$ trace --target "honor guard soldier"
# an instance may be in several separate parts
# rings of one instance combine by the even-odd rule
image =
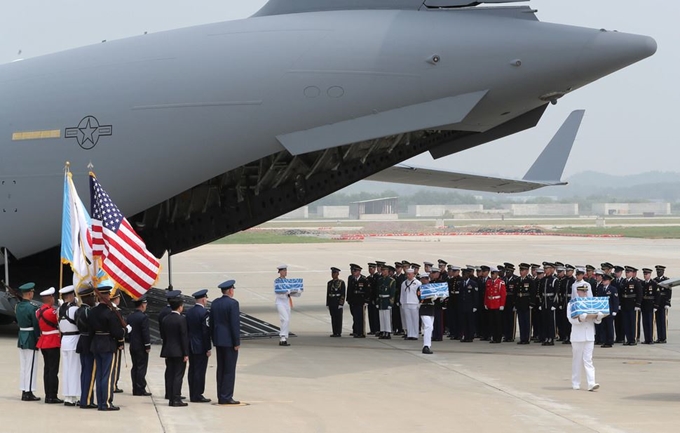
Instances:
[[[209,319],[209,311],[205,308],[208,300],[208,289],[203,289],[191,294],[196,302],[195,306],[190,309],[185,315],[187,323],[187,329],[189,341],[189,365],[188,378],[190,394],[190,401],[196,403],[207,403],[212,400],[204,397],[205,385],[205,380],[208,364],[208,360],[211,355],[212,346]]]
[[[447,283],[449,292],[449,296],[447,301],[446,312],[447,322],[449,330],[449,338],[452,340],[460,340],[462,332],[459,321],[458,306],[460,291],[460,286],[459,281],[461,280],[460,273],[460,268],[452,265],[448,265],[448,274]]]
[[[613,272],[613,277],[611,285],[613,285],[617,290],[619,294],[619,299],[621,302],[621,306],[623,306],[623,283],[624,279],[622,275],[624,267],[618,265],[610,267],[610,272]],[[620,312],[614,320],[615,332],[616,336],[615,343],[625,343],[625,333],[623,327],[623,309]],[[603,269],[606,274],[607,270],[604,266]]]
[[[417,340],[418,338],[420,328],[419,323],[419,310],[420,300],[418,295],[421,284],[419,280],[415,278],[416,274],[415,269],[409,268],[406,273],[407,277],[400,289],[401,293],[400,297],[402,306],[406,320],[405,326],[407,333],[405,337],[406,340]]]
[[[438,259],[438,266],[440,273],[440,278],[444,280],[445,281],[438,281],[441,282],[446,282],[446,278],[442,278],[446,276],[447,272],[447,267],[448,263],[444,260],[442,259]]]
[[[538,287],[541,279],[545,276],[545,272],[542,267],[538,267],[535,272],[534,282],[534,286],[536,290],[536,296],[534,299],[534,308],[531,319],[532,321],[531,325],[532,327],[532,334],[531,340],[538,342],[543,342],[541,336],[543,335],[542,316],[541,302],[538,290]]]
[[[530,271],[529,276],[533,279],[535,280],[537,278],[538,274],[537,270],[542,267],[541,266],[541,265],[533,263],[533,264],[530,265]]]
[[[591,286],[591,290],[595,293],[595,288],[596,290],[597,283],[595,275],[596,268],[593,266],[589,264],[588,263],[585,267],[586,273],[584,277],[584,280],[588,282]]]
[[[667,330],[667,322],[668,312],[671,306],[671,300],[672,292],[671,288],[658,286],[658,283],[668,280],[668,277],[664,275],[665,271],[665,266],[661,265],[656,265],[655,268],[657,276],[652,280],[657,283],[659,291],[658,309],[656,313],[657,338],[656,343],[664,344],[668,341],[666,340]]]
[[[491,268],[491,278],[486,282],[485,301],[484,306],[487,311],[490,324],[491,339],[490,343],[501,343],[503,331],[503,313],[505,306],[507,294],[505,283],[499,276],[501,271],[496,268]]]
[[[424,269],[424,273],[428,274],[428,277],[434,265],[432,262],[426,261],[424,262],[423,263]]]
[[[376,261],[376,269],[373,275],[372,282],[369,278],[369,282],[371,289],[368,306],[367,305],[369,328],[369,334],[379,336],[380,330],[380,322],[378,304],[378,293],[380,281],[383,277],[382,273],[382,269],[385,265],[386,262],[382,261]]]
[[[81,368],[80,357],[76,351],[80,335],[76,321],[76,313],[78,309],[78,305],[75,298],[75,290],[73,285],[69,285],[59,290],[63,300],[62,304],[58,310],[58,323],[61,336],[61,344],[62,386],[64,398],[64,405],[72,407],[77,406],[81,391],[80,378]]]
[[[488,316],[488,311],[485,307],[486,297],[485,293],[489,277],[490,267],[486,265],[483,265],[477,268],[479,295],[480,295],[479,299],[480,305],[477,314],[477,331],[480,337],[481,341],[490,341],[491,330],[490,329],[490,320]]]
[[[442,341],[444,329],[443,328],[443,312],[444,300],[440,299],[435,299],[433,303],[434,303],[434,319],[432,337],[432,341]],[[433,266],[429,275],[431,283],[442,283],[441,279],[440,272],[439,268]]]
[[[534,281],[529,274],[530,265],[526,263],[519,264],[520,274],[516,283],[515,306],[519,323],[520,335],[520,341],[517,343],[524,345],[530,343],[531,317],[532,311],[535,305],[535,301],[536,293]]]
[[[339,279],[340,268],[331,267],[331,280],[327,282],[326,305],[328,307],[331,320],[332,330],[330,337],[341,337],[344,310],[343,310],[346,294],[346,286],[344,281]]]
[[[422,354],[432,354],[431,346],[432,340],[432,334],[435,310],[433,301],[431,298],[423,299],[421,297],[420,287],[430,283],[430,275],[426,273],[421,273],[419,277],[421,285],[417,288],[417,295],[420,303],[419,310],[419,315],[423,325],[423,345]]]
[[[564,333],[564,322],[568,322],[565,311],[564,311],[567,288],[566,274],[566,269],[563,263],[556,262],[555,273],[557,280],[557,286],[558,300],[556,305],[557,309],[555,313],[556,330],[558,336],[557,341],[565,341],[567,338]]]
[[[94,402],[94,393],[96,377],[94,367],[94,355],[91,350],[91,346],[92,338],[90,334],[90,328],[89,317],[91,310],[95,305],[95,300],[94,289],[89,285],[85,285],[78,288],[78,295],[81,300],[81,305],[76,312],[76,322],[80,336],[77,343],[76,351],[80,358],[80,364],[81,368],[80,377],[80,409],[95,409],[99,407]]]
[[[134,301],[135,310],[127,317],[126,322],[131,327],[131,331],[128,335],[129,348],[131,355],[132,365],[131,372],[132,392],[133,396],[151,396],[151,393],[146,390],[147,385],[146,376],[148,368],[148,362],[151,345],[150,338],[150,333],[149,318],[145,313],[147,306],[147,299],[144,296]]]
[[[516,331],[515,327],[517,322],[517,310],[516,306],[517,298],[517,293],[519,281],[519,277],[514,274],[515,270],[514,264],[506,262],[504,263],[505,275],[503,279],[506,286],[506,296],[505,307],[503,311],[503,342],[514,342]]]
[[[38,364],[36,344],[40,335],[40,330],[36,312],[38,308],[31,302],[34,296],[35,283],[27,283],[19,287],[22,297],[16,305],[15,310],[16,320],[19,327],[17,348],[19,348],[20,360],[20,378],[19,382],[22,393],[21,401],[38,401],[41,399],[33,394],[36,389]]]
[[[114,383],[114,393],[121,393],[124,391],[118,387],[118,382],[120,377],[121,365],[121,360],[123,353],[125,349],[124,344],[125,342],[123,338],[118,341],[118,350],[114,354],[114,359],[113,359],[115,376]],[[119,306],[121,299],[121,290],[116,290],[114,294],[110,296],[111,302],[115,309],[119,312],[120,310]]]
[[[459,328],[461,333],[460,342],[473,342],[475,334],[477,308],[479,304],[479,292],[476,278],[473,278],[474,268],[470,267],[466,267],[463,271],[463,275],[461,279],[457,281],[458,287],[457,314],[459,322]]]
[[[279,334],[280,338],[279,346],[291,346],[288,342],[291,311],[292,305],[292,301],[291,297],[299,297],[301,293],[297,292],[295,293],[288,293],[276,294],[276,299],[275,303],[279,316],[281,326]],[[287,277],[287,265],[284,264],[277,267],[279,277],[275,281],[285,280]]]
[[[395,263],[395,270],[396,272],[394,277],[395,281],[395,300],[394,304],[392,308],[392,319],[393,333],[396,335],[403,335],[403,326],[401,309],[400,304],[400,291],[401,283],[405,280],[404,264],[400,261]]]
[[[386,265],[381,268],[382,274],[378,284],[377,299],[377,307],[379,312],[380,332],[379,339],[391,339],[392,324],[391,323],[391,310],[394,303],[395,289],[396,284],[394,279],[389,276],[391,266],[386,266]]]
[[[110,294],[112,287],[104,286],[98,289],[101,302],[90,310],[89,319],[91,342],[90,349],[94,356],[94,365],[98,411],[116,411],[120,408],[112,404],[114,387],[114,377],[113,362],[114,354],[118,349],[118,341],[124,339],[126,330],[123,326],[120,319],[114,312],[110,306]]]
[[[565,275],[560,287],[562,296],[561,303],[561,311],[566,314],[560,314],[563,319],[562,322],[562,328],[559,332],[562,340],[562,344],[570,344],[571,327],[572,325],[566,315],[569,303],[572,298],[572,287],[577,279],[574,276],[575,268],[573,265],[565,264]],[[590,293],[592,296],[592,290]]]
[[[619,291],[619,295],[621,304],[621,314],[623,317],[623,331],[626,338],[624,345],[632,346],[636,344],[637,316],[640,312],[642,299],[642,286],[640,282],[634,275],[637,271],[635,267],[625,266],[626,275],[626,279],[622,281]]]
[[[169,406],[174,407],[184,407],[189,405],[181,400],[181,389],[189,354],[189,344],[186,318],[182,315],[184,303],[182,297],[170,298],[171,313],[165,317],[161,325],[160,333],[163,342],[160,356],[165,359],[166,371],[165,375],[171,380],[165,384],[170,387],[165,389],[165,393],[169,398]]]
[[[60,361],[60,349],[61,343],[58,322],[57,310],[54,305],[54,298],[55,290],[53,287],[40,293],[43,304],[36,312],[41,333],[36,346],[41,351],[44,361],[44,373],[45,403],[52,404],[61,404],[65,402],[57,397],[59,381],[58,376]]]
[[[347,299],[353,319],[352,336],[355,338],[365,338],[364,323],[364,305],[368,303],[370,289],[368,280],[361,273],[362,268],[358,265],[354,264],[350,264],[351,275],[348,277],[347,288]]]
[[[604,273],[600,268],[594,272],[594,285],[591,285],[591,289],[594,296],[599,297],[600,292]],[[604,332],[603,328],[604,318],[601,323],[595,325],[595,345],[602,345],[604,342],[603,338]]]
[[[369,329],[368,335],[374,335],[379,327],[379,323],[377,327],[374,319],[372,310],[374,306],[377,289],[377,278],[380,276],[376,269],[378,264],[374,263],[368,263],[368,274],[366,277],[368,284],[368,294],[367,317]]]
[[[222,290],[222,297],[213,301],[210,312],[210,323],[213,343],[217,353],[217,385],[218,405],[237,405],[241,403],[234,399],[235,372],[240,346],[240,312],[238,300],[233,299],[236,280],[229,280],[217,286]]]
[[[642,321],[644,332],[644,344],[653,344],[653,330],[654,314],[658,311],[659,305],[659,293],[658,286],[651,279],[652,270],[648,268],[643,268],[642,294],[643,293],[641,308],[642,312]]]
[[[547,346],[553,346],[555,335],[555,312],[557,308],[559,299],[558,288],[558,282],[556,278],[553,274],[555,265],[548,262],[543,263],[545,274],[539,281],[538,290],[538,295],[540,299],[539,309],[541,310],[541,324],[542,334],[541,338],[543,341],[542,345]]]
[[[600,340],[603,342],[601,348],[611,348],[614,342],[614,319],[617,315],[619,310],[619,299],[618,290],[610,284],[614,276],[604,273],[602,276],[602,283],[598,287],[597,297],[609,297],[609,303],[610,315],[605,317],[602,321],[601,329],[603,334]]]

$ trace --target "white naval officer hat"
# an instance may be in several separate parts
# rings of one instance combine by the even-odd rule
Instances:
[[[75,291],[75,289],[73,285],[68,285],[70,286],[66,286],[59,290],[59,293],[62,294],[74,293]]]
[[[54,287],[50,287],[50,288],[44,291],[40,292],[40,296],[50,296],[54,295],[55,291],[56,291]]]
[[[287,270],[288,266],[289,265],[284,264],[280,264],[282,265],[277,266],[277,270],[279,271],[283,270]]]

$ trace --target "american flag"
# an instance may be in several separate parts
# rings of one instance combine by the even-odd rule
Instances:
[[[94,174],[90,172],[91,214],[93,257],[101,257],[101,266],[114,282],[134,298],[139,298],[157,281],[160,270],[160,262],[146,248],[145,244],[116,206],[97,180]]]

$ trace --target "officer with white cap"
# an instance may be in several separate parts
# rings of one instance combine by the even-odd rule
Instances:
[[[588,390],[593,391],[599,388],[599,384],[595,381],[595,371],[592,359],[595,336],[595,328],[594,324],[599,324],[604,316],[601,312],[595,316],[584,313],[573,317],[576,306],[576,302],[572,302],[568,305],[567,312],[567,318],[572,326],[570,337],[572,348],[572,388],[576,390],[580,389],[581,375],[582,367],[586,372]],[[586,282],[582,282],[576,287],[577,293],[577,297],[584,298],[588,296],[589,284]]]
[[[16,320],[19,327],[18,338],[18,346],[20,354],[20,375],[19,382],[22,393],[21,401],[37,401],[41,399],[32,393],[36,390],[37,378],[38,364],[36,343],[40,334],[36,313],[37,308],[31,301],[34,295],[35,283],[27,283],[19,287],[22,296],[19,303],[15,307]]]
[[[55,302],[54,295],[56,291],[54,286],[40,293],[43,304],[36,313],[41,333],[37,343],[36,347],[40,349],[43,356],[44,364],[44,375],[45,403],[52,404],[60,404],[65,402],[57,397],[59,385],[58,375],[60,360],[60,348],[61,344],[58,323],[57,312],[54,304]]]
[[[290,319],[292,303],[291,297],[297,297],[301,296],[299,292],[292,293],[277,293],[275,303],[279,316],[281,325],[279,334],[280,338],[279,346],[290,346],[290,343],[288,343]],[[288,266],[284,264],[277,266],[279,277],[274,282],[278,282],[287,278],[287,270]]]
[[[75,290],[73,285],[69,285],[59,290],[62,298],[63,302],[58,311],[58,324],[62,337],[61,339],[62,391],[65,406],[77,406],[81,392],[80,376],[81,370],[80,356],[76,351],[80,335],[76,321],[76,313],[78,306],[75,296]]]
[[[419,333],[419,304],[418,291],[422,283],[415,278],[415,271],[413,268],[409,268],[406,273],[407,277],[400,288],[401,292],[400,296],[402,307],[406,321],[405,327],[407,331],[406,340],[417,340]]]
[[[421,321],[422,319],[423,329],[423,345],[422,354],[432,354],[431,346],[435,311],[433,299],[423,299],[421,296],[420,289],[418,289],[418,297],[421,298],[419,312]],[[423,273],[418,276],[422,285],[430,284],[430,277],[429,273]]]

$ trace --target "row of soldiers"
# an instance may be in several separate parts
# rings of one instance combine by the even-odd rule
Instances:
[[[416,339],[422,323],[424,333],[428,327],[426,317],[433,317],[432,340],[440,342],[447,333],[450,339],[470,343],[475,338],[494,343],[515,341],[517,324],[520,332],[519,344],[528,344],[532,340],[551,347],[557,340],[568,345],[571,325],[566,317],[567,305],[574,295],[576,284],[588,284],[590,296],[609,297],[611,315],[598,326],[596,340],[603,347],[611,347],[614,342],[635,346],[642,324],[646,344],[652,344],[654,321],[657,329],[657,343],[665,343],[668,310],[671,304],[671,289],[659,284],[667,279],[664,266],[656,265],[656,278],[651,278],[652,269],[642,268],[643,279],[637,278],[638,269],[631,266],[616,266],[604,261],[598,269],[591,265],[579,267],[559,262],[537,264],[521,263],[518,276],[512,262],[497,266],[452,266],[440,258],[437,266],[430,262],[423,262],[424,273],[420,274],[420,264],[403,261],[391,265],[380,261],[368,264],[368,275],[362,275],[362,266],[351,264],[347,285],[339,278],[340,268],[331,268],[332,279],[327,284],[327,300],[333,331],[331,337],[341,336],[343,305],[348,302],[353,319],[351,337],[364,339],[367,334],[389,339],[393,335],[401,335],[408,340]],[[419,289],[421,284],[444,283],[448,286],[448,299],[421,299]],[[432,352],[426,340],[423,353]],[[420,312],[420,323],[414,315],[413,310]],[[365,328],[366,315],[369,333]]]

